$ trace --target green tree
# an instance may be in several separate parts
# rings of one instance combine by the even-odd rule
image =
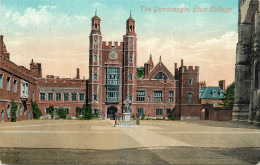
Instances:
[[[137,69],[137,76],[138,78],[142,78],[144,74],[144,67],[143,66],[138,68]]]
[[[78,107],[76,107],[76,114],[78,118],[80,115],[82,115],[82,108]]]
[[[42,115],[42,113],[37,104],[37,102],[35,102],[31,101],[31,105],[33,113],[34,120],[35,119],[40,119],[40,118]]]
[[[228,86],[225,92],[224,97],[222,100],[223,100],[223,104],[222,104],[225,109],[229,109],[232,110],[234,105],[235,95],[235,82],[234,82]]]
[[[16,116],[17,118],[16,114],[17,116],[17,110],[18,106],[17,105],[14,101],[15,100],[12,100],[11,105],[11,120],[12,122],[16,122]]]
[[[94,116],[91,108],[90,105],[86,105],[88,106],[84,105],[83,108],[83,119],[88,120],[94,119],[93,118]]]
[[[64,108],[60,108],[58,111],[59,119],[66,119],[67,115],[65,109]]]

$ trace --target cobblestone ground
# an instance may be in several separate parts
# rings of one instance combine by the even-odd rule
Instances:
[[[141,121],[141,127],[137,128],[123,128],[113,127],[114,121],[95,120],[91,121],[67,120],[35,120],[31,121],[22,121],[14,123],[0,123],[0,159],[3,164],[35,164],[39,163],[58,164],[257,164],[260,160],[260,129],[244,123],[230,122],[198,121]]]

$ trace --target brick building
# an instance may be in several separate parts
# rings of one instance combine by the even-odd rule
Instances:
[[[123,41],[119,43],[117,42],[107,42],[102,40],[101,25],[101,20],[96,14],[92,19],[89,47],[89,73],[88,104],[90,104],[94,112],[99,112],[103,118],[108,119],[106,118],[115,119],[115,114],[122,115],[123,104],[124,100],[128,97],[132,100],[133,114],[145,115],[146,117],[161,118],[166,117],[170,114],[174,113],[175,116],[184,118],[197,118],[199,119],[201,107],[199,97],[199,67],[184,66],[182,61],[179,69],[175,63],[175,76],[167,69],[160,58],[159,62],[155,66],[151,54],[147,63],[144,64],[144,75],[141,79],[137,79],[137,58],[138,54],[137,47],[137,36],[135,30],[135,21],[130,14],[130,16],[126,23],[126,32],[123,36]]]

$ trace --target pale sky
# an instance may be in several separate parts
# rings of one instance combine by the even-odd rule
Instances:
[[[132,16],[136,22],[136,30],[138,41],[138,66],[142,66],[148,59],[151,52],[155,65],[159,60],[159,56],[162,55],[162,61],[170,71],[174,74],[174,63],[177,62],[180,66],[180,60],[184,58],[184,64],[189,65],[200,66],[200,81],[207,81],[207,85],[216,86],[219,80],[225,79],[228,85],[234,81],[234,73],[237,37],[238,4],[238,0],[125,0],[61,0],[0,0],[1,4],[0,13],[0,34],[4,35],[4,39],[12,61],[19,65],[23,65],[28,68],[32,58],[37,62],[42,63],[43,75],[53,75],[71,78],[75,77],[76,73],[76,67],[80,68],[81,76],[88,78],[89,36],[91,28],[91,20],[97,8],[97,14],[101,19],[101,29],[104,41],[121,41],[125,32],[126,21],[129,17],[129,11],[132,10]],[[189,8],[190,13],[158,12],[154,14],[154,8],[166,8],[170,7],[175,8]],[[232,8],[232,12],[228,13],[214,13],[209,11],[210,6],[226,8]],[[207,12],[196,13],[192,11],[196,5],[202,8],[207,8]],[[151,9],[151,11],[141,11],[141,5]]]

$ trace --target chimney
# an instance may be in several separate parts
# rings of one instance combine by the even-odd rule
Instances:
[[[77,72],[76,77],[76,79],[80,79],[80,72],[79,68],[76,68]]]
[[[226,90],[225,85],[225,80],[220,80],[219,82],[219,86],[224,92]]]
[[[181,66],[185,65],[183,63],[183,59],[181,59]]]

